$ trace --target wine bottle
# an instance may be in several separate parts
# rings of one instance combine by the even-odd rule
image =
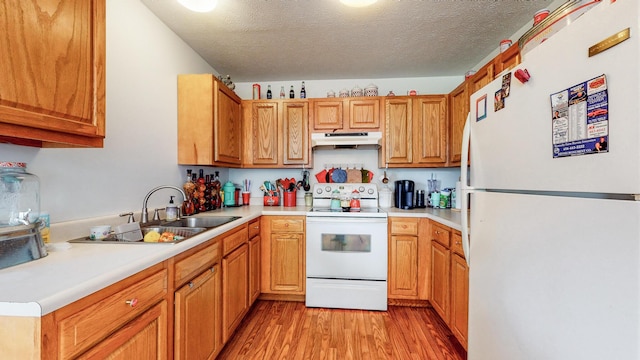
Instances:
[[[272,86],[268,85],[267,93],[266,94],[266,98],[268,99],[272,99],[272,94],[271,87]]]
[[[285,93],[284,86],[281,86],[280,95],[280,99],[284,99],[285,97]]]
[[[294,86],[292,84],[290,90],[289,94],[289,98],[293,99],[295,96]]]
[[[306,98],[305,82],[303,81],[302,80],[302,85],[300,93],[300,98],[302,99]]]

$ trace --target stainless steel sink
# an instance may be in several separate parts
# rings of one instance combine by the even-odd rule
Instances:
[[[205,217],[188,217],[180,219],[175,221],[167,222],[163,222],[162,225],[169,226],[174,226],[192,228],[204,228],[211,229],[228,223],[241,218],[237,216],[207,216]]]
[[[164,224],[160,225],[156,225],[142,226],[141,228],[142,236],[146,235],[148,232],[155,231],[161,234],[164,232],[171,232],[176,236],[176,240],[169,242],[144,242],[143,240],[135,241],[130,241],[120,240],[117,234],[112,234],[106,238],[101,240],[93,240],[87,237],[70,240],[67,242],[74,243],[103,244],[174,244],[186,240],[191,237],[206,230],[204,227],[189,227],[171,226]]]

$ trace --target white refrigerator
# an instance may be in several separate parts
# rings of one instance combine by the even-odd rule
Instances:
[[[469,266],[469,311],[468,360],[575,359],[640,359],[640,191],[640,49],[639,32],[640,12],[637,0],[604,0],[572,23],[524,55],[523,62],[471,96],[462,154],[470,153],[470,170],[463,157],[463,209],[470,203],[470,216],[463,210],[464,246]],[[514,77],[517,69],[528,70],[531,79],[523,84]],[[602,50],[617,42],[621,43],[589,57],[589,47]],[[630,38],[623,41],[625,29],[629,29]],[[512,73],[510,82],[503,76]]]

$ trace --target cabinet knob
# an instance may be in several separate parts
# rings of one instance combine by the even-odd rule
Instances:
[[[138,304],[138,300],[137,298],[133,298],[133,299],[125,301],[125,303],[129,305],[129,306],[133,308],[134,307]]]
[[[189,288],[193,288],[194,286],[193,280],[192,282],[191,280],[188,284]]]
[[[210,270],[211,273],[215,273],[215,267],[211,267]]]
[[[286,223],[283,225],[288,228],[290,226],[288,225],[290,224]]]

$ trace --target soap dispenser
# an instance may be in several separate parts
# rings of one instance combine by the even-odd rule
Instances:
[[[166,208],[166,220],[168,221],[172,221],[177,219],[178,217],[179,211],[178,207],[174,204],[174,196],[170,196],[170,199],[169,204]]]

